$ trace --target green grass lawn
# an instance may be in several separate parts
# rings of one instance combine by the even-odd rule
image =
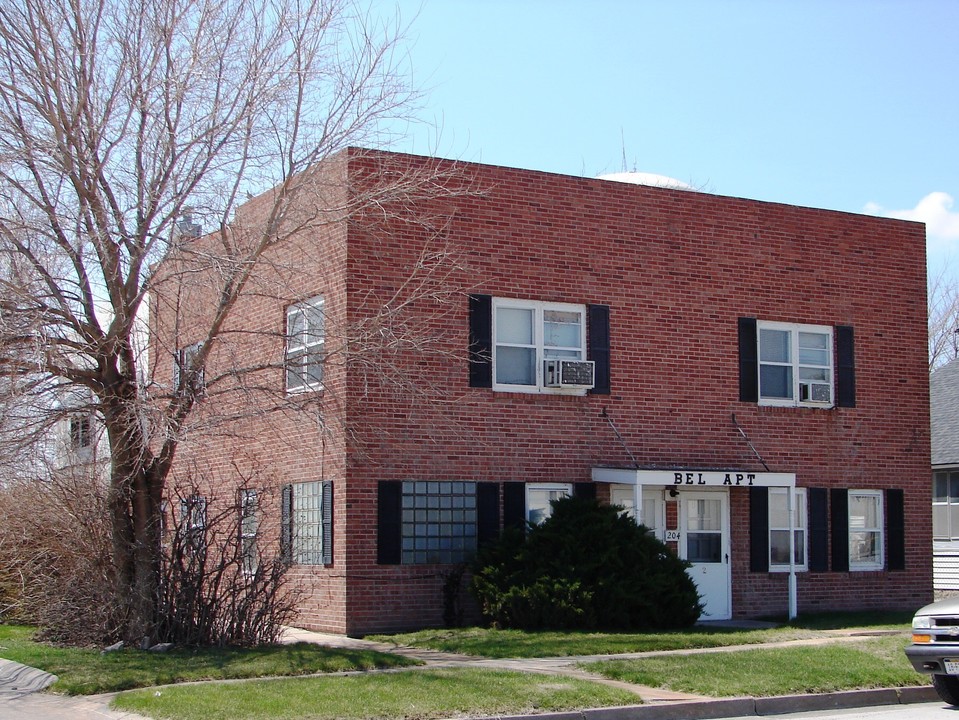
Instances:
[[[507,630],[476,628],[430,630],[394,635],[373,636],[369,639],[409,646],[491,658],[521,658],[608,654],[719,647],[753,644],[820,637],[831,629],[846,628],[909,632],[912,613],[833,613],[826,615],[811,615],[777,628],[757,630],[744,630],[716,627],[695,627],[684,631],[650,633],[563,632]]]
[[[128,650],[102,655],[95,649],[59,648],[32,640],[33,628],[0,625],[0,656],[40,668],[61,676],[54,691],[82,694],[150,687],[118,695],[114,707],[152,717],[180,720],[229,718],[422,720],[462,715],[520,714],[640,703],[638,696],[626,690],[580,679],[477,668],[403,670],[411,660],[383,653],[325,648],[305,643],[254,649],[177,650],[163,654]],[[689,631],[645,634],[520,632],[473,629],[431,631],[379,639],[490,657],[564,656],[741,645],[814,637],[833,638],[831,644],[777,648],[747,648],[721,653],[697,653],[583,664],[589,672],[623,682],[666,688],[706,696],[765,696],[925,684],[929,679],[914,672],[902,652],[908,641],[908,616],[844,615],[816,617],[769,630],[693,629]],[[896,634],[837,642],[830,629],[893,630]],[[390,672],[306,677],[272,677],[373,669],[394,669]],[[199,680],[222,681],[174,685]]]
[[[618,660],[581,664],[582,669],[610,678],[632,683],[715,697],[744,696],[772,696],[802,693],[823,693],[862,688],[893,687],[928,684],[928,678],[915,672],[902,652],[909,639],[899,635],[823,645],[749,649],[726,653],[705,653],[676,656],[661,656],[632,660]]]
[[[42,669],[58,676],[59,680],[50,688],[54,691],[69,694],[94,694],[170,683],[221,679],[300,675],[316,673],[403,667],[417,663],[409,659],[379,652],[328,648],[306,643],[245,649],[227,648],[211,648],[198,650],[178,649],[163,654],[129,649],[102,655],[97,649],[63,648],[33,641],[34,628],[19,626],[0,625],[0,657]]]
[[[117,696],[112,705],[115,709],[135,712],[149,717],[182,720],[339,719],[344,720],[388,719],[420,720],[467,715],[507,715],[635,704],[641,703],[637,696],[624,690],[570,678],[481,669],[416,670],[365,675],[207,684],[134,691]]]

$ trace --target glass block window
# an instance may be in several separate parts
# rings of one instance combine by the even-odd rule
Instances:
[[[293,539],[292,544],[293,562],[299,564],[323,564],[323,527],[322,482],[293,483]]]
[[[442,563],[446,564],[459,563],[471,559],[477,548],[477,537],[476,482],[404,481],[402,490],[402,564]]]
[[[258,508],[258,499],[256,490],[250,489],[241,489],[239,499],[241,556],[244,572],[250,575],[254,574],[258,565],[257,540],[258,524],[257,512]]]

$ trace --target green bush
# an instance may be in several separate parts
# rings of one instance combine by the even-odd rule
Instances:
[[[526,532],[507,530],[498,541],[483,548],[474,563],[472,589],[486,618],[495,626],[526,629],[596,629],[625,630],[687,628],[699,618],[701,607],[695,585],[685,571],[689,564],[679,559],[661,542],[613,506],[602,505],[593,500],[567,498],[554,503],[551,517],[540,525],[527,527]]]

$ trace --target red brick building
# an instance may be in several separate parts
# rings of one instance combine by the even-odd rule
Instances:
[[[389,166],[453,169],[469,178],[470,190],[388,211],[379,203],[357,216],[296,237],[275,249],[269,271],[259,275],[208,360],[208,377],[246,357],[264,359],[256,384],[236,377],[224,392],[209,389],[178,467],[203,465],[212,483],[260,488],[257,543],[281,543],[293,561],[292,572],[302,590],[300,623],[306,627],[354,635],[442,624],[444,577],[505,524],[542,519],[552,497],[581,492],[639,510],[640,519],[691,563],[709,618],[756,617],[795,611],[919,607],[932,595],[924,229],[920,224],[692,192],[391,154],[349,151],[325,171],[345,202],[377,181]],[[226,402],[255,407],[266,387],[282,393],[302,410],[238,415],[228,433],[202,431],[203,417]],[[168,300],[156,303],[157,377],[172,371],[169,348],[189,349],[191,322],[164,313]],[[431,291],[405,305],[413,267],[428,268],[438,246],[457,248],[457,266],[442,277],[449,295]],[[204,290],[177,288],[178,307],[203,316]]]

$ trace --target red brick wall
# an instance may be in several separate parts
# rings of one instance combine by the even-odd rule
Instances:
[[[349,461],[349,494],[355,501],[350,519],[358,528],[348,551],[350,571],[381,579],[351,586],[349,631],[385,630],[441,621],[440,566],[384,567],[375,565],[375,483],[380,480],[423,479],[585,481],[594,465],[629,465],[629,458],[601,414],[605,408],[641,466],[762,469],[731,421],[736,417],[772,471],[796,473],[798,486],[880,489],[902,488],[906,490],[907,568],[904,572],[803,573],[799,579],[799,612],[822,609],[919,606],[931,596],[930,502],[925,311],[924,231],[921,225],[813,209],[485,166],[466,166],[480,192],[456,200],[447,235],[465,251],[468,268],[459,278],[463,288],[496,296],[560,302],[608,304],[611,308],[612,395],[575,397],[502,393],[468,387],[465,360],[432,358],[412,374],[443,389],[443,403],[424,403],[376,388],[349,409],[356,426],[376,429],[359,434],[349,451],[363,454],[362,462]],[[761,407],[738,401],[737,318],[744,315],[770,321],[855,326],[857,407],[827,409]],[[747,617],[786,611],[786,575],[749,572],[747,492],[731,491],[734,615]],[[397,223],[373,233],[361,222],[349,234],[350,289],[371,288],[386,295],[403,281],[383,259],[409,254],[410,226]],[[451,354],[467,345],[466,297],[459,312],[445,321]]]
[[[333,479],[335,512],[334,563],[329,567],[293,568],[302,595],[300,625],[324,630],[357,634],[442,624],[444,565],[382,566],[376,564],[377,483],[387,479],[588,482],[592,466],[630,466],[631,460],[602,413],[612,419],[641,466],[763,469],[731,421],[734,414],[772,471],[796,473],[798,486],[906,490],[906,571],[800,574],[799,610],[919,606],[932,595],[924,233],[921,225],[820,210],[487,166],[428,161],[420,158],[350,154],[353,197],[386,177],[376,159],[418,170],[431,167],[457,175],[455,194],[440,199],[378,198],[374,209],[345,225],[307,232],[270,254],[273,269],[263,274],[230,323],[231,329],[282,331],[285,304],[322,293],[327,301],[330,357],[322,403],[251,417],[230,426],[232,442],[224,443],[197,419],[181,456],[214,465],[224,482],[237,480],[236,465],[260,468],[274,485],[312,479]],[[467,387],[467,296],[469,292],[542,301],[610,305],[612,394],[580,397],[507,393]],[[855,327],[857,407],[827,409],[761,407],[738,401],[737,318]],[[781,614],[786,610],[786,575],[749,572],[748,492],[731,490],[733,605],[734,616]],[[424,249],[438,250],[446,243],[456,250],[459,265],[443,284],[454,296],[425,292],[409,307],[402,300],[416,294],[408,280]],[[282,358],[282,339],[237,333],[221,343],[211,363],[220,368],[262,357]],[[238,408],[270,404],[265,396],[228,392]],[[263,385],[283,388],[280,369],[264,370]],[[275,533],[279,508],[264,527]],[[201,291],[189,305],[202,308],[204,296]],[[384,316],[385,303],[398,311]]]

